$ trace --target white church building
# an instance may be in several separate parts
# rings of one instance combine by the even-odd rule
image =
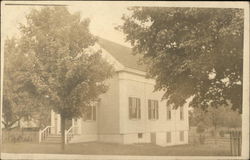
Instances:
[[[183,144],[188,144],[188,138],[189,127],[188,116],[188,104],[183,105],[185,106],[174,109],[169,105],[167,105],[166,100],[161,100],[163,92],[154,92],[155,81],[151,79],[146,79],[145,66],[138,64],[139,59],[138,55],[133,55],[131,49],[111,41],[99,38],[98,45],[102,50],[103,57],[113,64],[116,71],[115,75],[105,83],[109,84],[109,89],[105,94],[101,95],[99,104],[89,109],[89,112],[81,118],[72,120],[72,126],[66,132],[67,143],[74,143],[94,141],[125,144],[142,143],[151,143],[163,146]],[[51,110],[51,126],[46,127],[40,134],[45,139],[46,130],[50,129],[50,134],[55,135],[60,135],[60,116]],[[41,137],[40,141],[44,140]]]

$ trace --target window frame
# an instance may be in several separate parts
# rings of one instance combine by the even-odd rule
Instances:
[[[129,97],[128,98],[128,109],[129,111],[128,116],[130,120],[140,120],[141,118],[141,99],[137,97],[131,97],[133,96]],[[132,113],[132,111],[135,104],[135,109],[136,113],[134,114],[136,115],[135,117]]]
[[[167,105],[166,108],[166,120],[170,121],[172,118],[172,109],[171,105]]]
[[[92,105],[87,107],[90,107],[91,117],[90,118],[86,116],[87,114],[84,116],[84,121],[92,121],[90,122],[94,121],[92,122],[96,121],[97,117],[97,112],[96,114],[97,110],[97,105]]]
[[[180,120],[184,120],[184,107],[182,105],[180,108]]]
[[[143,137],[143,133],[138,133],[137,137],[138,135],[138,139],[142,139]]]
[[[158,120],[159,118],[159,104],[158,100],[148,99],[148,119],[151,120]]]

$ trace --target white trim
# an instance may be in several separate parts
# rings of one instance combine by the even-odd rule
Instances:
[[[136,69],[128,68],[130,67],[125,67],[123,71],[125,71],[131,73],[138,74],[136,75],[146,76],[146,72],[145,71],[141,71]]]

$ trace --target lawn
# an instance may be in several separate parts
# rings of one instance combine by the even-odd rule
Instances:
[[[68,144],[63,152],[61,151],[60,144],[42,144],[20,143],[12,144],[8,143],[3,145],[2,152],[9,153],[36,153],[59,154],[72,154],[93,155],[130,155],[153,156],[229,156],[230,154],[229,146],[222,146],[213,144],[195,145],[183,145],[167,147],[162,147],[150,144],[138,144],[128,145],[116,144],[93,142],[87,142],[89,143]]]

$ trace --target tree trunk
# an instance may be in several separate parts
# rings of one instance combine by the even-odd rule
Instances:
[[[61,113],[61,149],[64,150],[65,148],[65,118]]]
[[[18,129],[20,129],[21,128],[20,121],[19,119],[18,121]]]
[[[216,121],[214,125],[215,137],[215,144],[217,144],[217,126]]]

